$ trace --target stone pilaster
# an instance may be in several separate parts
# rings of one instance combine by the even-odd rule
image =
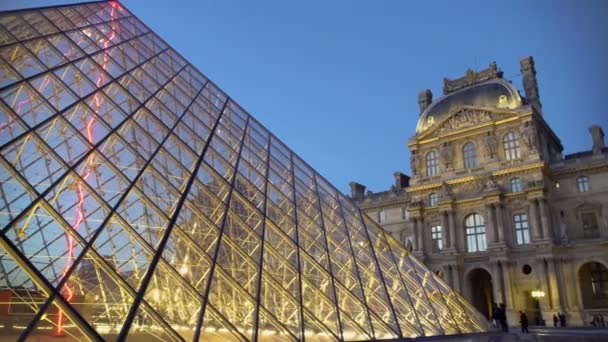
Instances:
[[[492,280],[494,301],[498,304],[505,303],[503,288],[503,284],[501,280],[501,274],[498,263],[495,261],[491,261]]]
[[[539,226],[538,217],[537,203],[536,199],[531,199],[529,200],[530,204],[530,213],[529,211],[530,216],[529,223],[532,234],[532,239],[533,241],[537,241],[541,240],[541,231]]]
[[[441,215],[442,226],[442,230],[443,248],[446,249],[450,249],[451,247],[450,240],[451,240],[450,236],[451,232],[449,228],[449,223],[448,216],[446,212],[442,212]]]
[[[491,204],[487,204],[486,207],[486,227],[487,227],[486,231],[487,235],[488,245],[496,243],[495,239],[496,233],[495,235],[494,213],[493,205]]]
[[[498,236],[498,244],[500,244],[504,245],[505,243],[504,216],[503,209],[503,207],[501,203],[497,203],[499,204],[496,204],[496,217]]]
[[[552,309],[555,311],[564,312],[560,302],[559,289],[557,281],[556,269],[555,264],[555,259],[547,259],[547,264],[548,280],[551,293],[551,297],[550,297]]]
[[[413,222],[414,232],[414,240],[413,238],[414,246],[414,251],[418,251],[420,250],[419,239],[419,232],[418,223],[419,219],[416,217],[412,218],[411,217],[412,224]]]
[[[452,248],[457,251],[458,251],[457,242],[457,236],[455,230],[455,215],[454,211],[448,211],[448,216],[450,244],[450,248]]]
[[[551,240],[553,235],[552,233],[552,229],[550,225],[550,220],[546,200],[542,198],[538,200],[538,201],[540,208],[540,216],[542,232],[542,238],[546,240]]]

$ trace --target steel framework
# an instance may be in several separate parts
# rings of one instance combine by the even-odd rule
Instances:
[[[286,146],[118,2],[106,1],[0,13],[0,335],[9,340],[61,335],[74,340],[282,340],[363,340],[488,331],[488,322],[466,302]]]

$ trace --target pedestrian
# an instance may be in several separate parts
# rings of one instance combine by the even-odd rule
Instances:
[[[554,314],[553,317],[553,326],[556,327],[557,327],[558,322],[558,318],[559,312],[558,314]]]
[[[499,321],[503,332],[508,332],[508,327],[506,315],[506,305],[503,303],[501,303],[499,309]]]
[[[564,313],[559,313],[558,315],[560,323],[561,328],[566,326],[566,317]]]
[[[491,316],[492,322],[495,328],[499,328],[499,309],[497,304],[495,303],[492,304],[492,309]]]
[[[519,311],[520,315],[520,319],[521,329],[522,333],[529,333],[528,328],[528,318],[526,314],[522,311]]]

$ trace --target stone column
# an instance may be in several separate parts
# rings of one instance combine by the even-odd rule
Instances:
[[[462,295],[463,295],[461,286],[460,275],[460,266],[456,264],[452,264],[451,266],[452,270],[453,282],[453,287],[455,291]]]
[[[563,312],[560,302],[559,290],[557,282],[557,277],[555,265],[555,259],[551,259],[547,261],[548,280],[550,287],[551,295],[550,300],[551,298],[551,307],[556,311]]]
[[[455,222],[454,211],[448,211],[448,219],[449,229],[450,247],[456,249],[457,251],[457,238],[455,230]]]
[[[486,230],[487,236],[488,246],[495,243],[495,239],[496,233],[495,235],[494,214],[493,207],[491,204],[487,204],[486,207],[486,225],[487,229]]]
[[[503,208],[502,204],[498,203],[497,205],[496,203],[496,217],[498,236],[498,243],[500,244],[504,244],[505,242],[504,229],[504,219]]]
[[[542,230],[542,235],[543,239],[552,239],[552,229],[550,226],[550,221],[546,200],[544,199],[539,199],[540,213],[541,224]]]
[[[450,241],[451,239],[450,234],[451,236],[451,232],[449,229],[449,225],[448,216],[446,212],[442,212],[441,214],[442,220],[442,231],[443,247],[444,249],[452,247]]]
[[[547,319],[546,323],[548,324],[551,322],[547,321],[552,317],[542,314],[547,313],[551,311],[549,298],[550,298],[549,290],[547,284],[547,274],[544,263],[544,260],[541,258],[537,260],[535,267],[537,276],[538,284],[541,290],[545,293],[545,297],[539,299],[539,304],[541,311],[541,319]]]
[[[419,222],[418,218],[411,218],[412,222],[413,222],[414,232],[414,237],[413,241],[414,245],[414,251],[418,251],[420,250],[419,241],[418,220]]]
[[[491,263],[492,279],[494,302],[498,304],[502,303],[506,304],[503,295],[503,285],[501,280],[501,276],[498,264],[496,261],[492,261]]]
[[[529,219],[530,226],[532,233],[532,239],[533,241],[537,241],[541,239],[540,231],[538,223],[537,204],[536,199],[530,199],[530,221]]]
[[[512,310],[514,310],[513,296],[512,289],[510,270],[510,264],[506,261],[501,261],[500,270],[501,268],[504,287],[505,304]]]

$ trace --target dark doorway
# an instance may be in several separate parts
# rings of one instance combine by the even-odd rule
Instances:
[[[482,314],[489,319],[491,319],[492,305],[494,302],[491,276],[485,269],[476,269],[469,273],[469,281],[471,292],[471,301],[474,307]]]
[[[545,326],[545,321],[541,315],[540,304],[539,300],[531,296],[531,291],[524,291],[524,298],[526,299],[526,303],[525,312],[528,318],[530,325]]]

